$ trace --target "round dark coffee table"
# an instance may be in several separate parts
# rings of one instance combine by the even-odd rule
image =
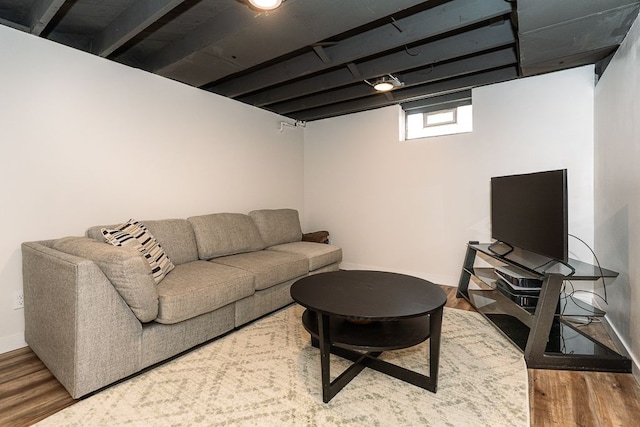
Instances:
[[[440,337],[443,308],[446,302],[446,295],[440,287],[422,279],[401,274],[375,271],[337,271],[309,276],[295,282],[290,289],[293,300],[308,309],[303,313],[302,323],[311,336],[313,345],[320,348],[323,395],[323,402],[327,402],[366,367],[382,372],[432,392],[436,392],[440,346]],[[430,348],[429,377],[379,359],[379,355],[384,351],[406,348],[419,344],[430,337]],[[329,357],[330,352],[353,361],[351,366],[331,383]]]

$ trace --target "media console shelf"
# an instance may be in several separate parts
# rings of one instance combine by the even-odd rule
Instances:
[[[625,372],[631,372],[631,360],[611,349],[567,322],[565,318],[573,316],[602,317],[604,312],[581,301],[577,304],[562,294],[564,280],[579,281],[594,281],[602,278],[616,278],[618,273],[572,259],[569,263],[575,272],[569,275],[569,269],[565,272],[540,271],[525,255],[512,253],[505,257],[490,250],[490,245],[476,242],[469,242],[458,286],[457,297],[463,297],[492,323],[512,342],[523,351],[528,368]],[[534,307],[523,307],[497,289],[494,267],[507,266],[519,269],[542,281],[539,297]],[[479,254],[488,267],[478,267],[476,261]]]

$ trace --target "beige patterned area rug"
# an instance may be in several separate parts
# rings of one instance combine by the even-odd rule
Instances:
[[[310,345],[309,336],[301,324],[302,307],[294,304],[172,361],[81,401],[42,421],[39,426],[415,426],[529,426],[527,373],[522,354],[516,349],[477,313],[445,308],[443,324],[438,390],[435,394],[369,369],[363,371],[327,404],[322,403],[319,351]],[[428,341],[414,348],[382,354],[385,359],[428,375]],[[332,378],[336,377],[349,363],[335,356],[332,360]]]

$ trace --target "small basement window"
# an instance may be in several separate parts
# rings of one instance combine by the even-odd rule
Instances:
[[[426,112],[418,112],[406,111],[405,115],[406,133],[406,139],[412,139],[455,134],[471,132],[473,130],[472,109],[472,105],[465,105],[443,110]]]
[[[430,113],[423,113],[423,126],[425,127],[438,126],[448,124],[453,124],[457,122],[457,109],[453,108],[455,109],[446,110]]]

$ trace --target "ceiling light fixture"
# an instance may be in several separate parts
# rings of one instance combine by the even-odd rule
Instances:
[[[248,0],[249,4],[258,9],[267,11],[276,9],[277,8],[281,5],[283,0]]]
[[[379,78],[372,82],[365,80],[365,82],[371,86],[377,91],[382,92],[386,92],[403,86],[404,84],[396,77],[390,74]]]

